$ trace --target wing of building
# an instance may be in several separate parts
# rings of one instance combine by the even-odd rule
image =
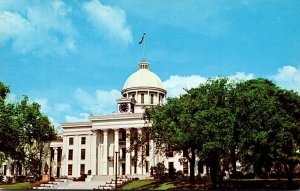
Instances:
[[[83,174],[98,175],[115,175],[116,171],[118,175],[135,176],[150,176],[150,168],[159,162],[163,162],[167,168],[173,166],[177,170],[181,170],[185,173],[188,173],[188,162],[183,160],[182,156],[169,153],[167,157],[154,154],[155,145],[151,142],[145,146],[145,157],[142,158],[139,153],[133,152],[126,152],[132,141],[128,135],[135,132],[140,137],[145,129],[150,127],[142,118],[146,107],[154,106],[165,102],[167,92],[164,88],[163,83],[157,75],[150,71],[148,62],[143,61],[138,64],[138,70],[127,79],[121,92],[120,98],[116,101],[118,112],[107,115],[98,116],[92,114],[87,121],[82,122],[62,123],[61,126],[63,130],[63,141],[51,142],[51,153],[47,163],[50,164],[50,173],[52,177],[79,177]],[[142,160],[144,165],[140,165]]]

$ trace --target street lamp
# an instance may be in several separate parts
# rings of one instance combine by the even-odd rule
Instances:
[[[117,172],[118,165],[118,163],[117,159],[119,151],[118,153],[116,150],[115,155],[116,166],[115,169],[115,189],[117,189],[117,174],[118,170]]]

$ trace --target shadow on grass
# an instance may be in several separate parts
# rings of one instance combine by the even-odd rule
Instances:
[[[269,179],[255,179],[243,180],[233,179],[224,181],[224,184],[222,188],[217,188],[217,190],[249,190],[247,189],[254,190],[286,190],[290,189],[295,190],[299,189],[300,180],[295,180],[293,186],[289,187],[287,180]],[[187,180],[161,181],[157,180],[145,180],[144,184],[139,186],[132,186],[127,188],[127,189],[150,190],[211,190],[211,184],[202,182],[199,182],[195,184],[192,184]],[[143,180],[140,180],[140,184]]]

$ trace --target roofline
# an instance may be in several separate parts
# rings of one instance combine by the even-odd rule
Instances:
[[[129,119],[142,119],[143,115],[143,113],[116,113],[116,114],[100,116],[90,116],[89,119],[93,122],[105,121],[109,121],[114,120],[114,121],[127,119],[131,120]]]
[[[88,121],[86,122],[73,122],[61,123],[61,127],[64,128],[72,128],[77,127],[88,128],[92,128],[92,122]]]
[[[154,90],[164,92],[162,93],[167,94],[167,91],[164,89],[156,87],[143,86],[140,86],[136,87],[132,87],[124,89],[121,91],[122,94],[127,91],[137,91],[135,90],[141,91],[145,91]]]

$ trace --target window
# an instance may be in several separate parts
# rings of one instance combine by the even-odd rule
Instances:
[[[81,160],[85,160],[85,149],[81,149]]]
[[[69,145],[73,145],[74,141],[74,139],[75,138],[71,137],[69,139]]]
[[[6,176],[7,172],[7,165],[4,165],[4,176]]]
[[[161,104],[161,94],[159,94],[159,104]]]
[[[154,102],[154,94],[151,94],[151,98],[150,103],[153,104]]]
[[[147,143],[146,146],[146,156],[149,156],[150,151],[149,153],[150,148],[149,147],[149,143]]]
[[[137,171],[137,162],[135,162],[134,165],[134,172],[136,175]]]
[[[122,141],[126,141],[126,131],[122,131],[121,134],[122,132],[122,138],[121,139]]]
[[[126,148],[122,148],[122,153],[121,158],[124,159],[125,159],[126,155]]]
[[[141,96],[141,104],[144,104],[144,93],[142,93]]]
[[[68,160],[73,160],[73,149],[69,149],[68,156]]]
[[[204,173],[203,172],[203,163],[200,161],[198,161],[198,174]]]
[[[149,171],[149,163],[150,162],[146,161],[145,162],[146,173],[150,172]]]
[[[68,175],[72,175],[72,165],[70,163],[68,166]]]
[[[81,137],[81,145],[85,145],[86,143],[86,137]]]
[[[172,175],[170,176],[174,175],[175,171],[174,167],[174,163],[173,162],[169,162],[168,165],[169,169],[168,167],[168,171],[169,175]]]
[[[80,175],[86,174],[85,173],[85,166],[86,165],[82,164],[80,166]]]
[[[183,174],[188,174],[188,162],[183,162]]]
[[[167,157],[173,157],[173,151],[172,147],[168,146],[167,152],[166,156],[167,154]]]

